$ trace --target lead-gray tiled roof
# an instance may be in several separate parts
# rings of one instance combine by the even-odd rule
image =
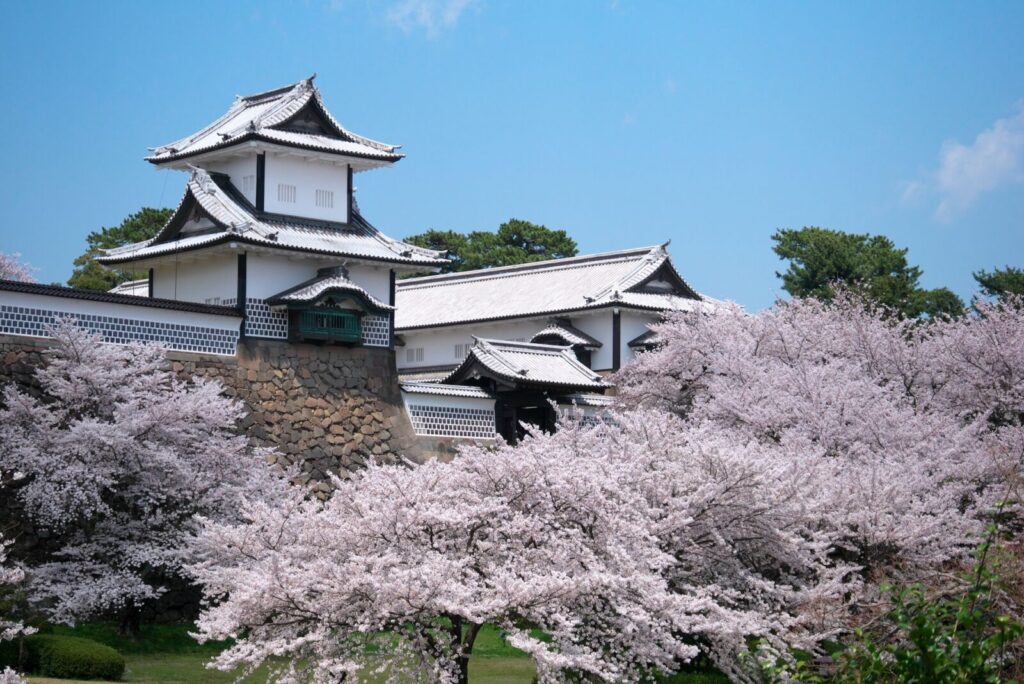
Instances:
[[[176,213],[160,233],[151,240],[109,250],[97,260],[109,265],[126,263],[215,245],[226,242],[240,242],[276,249],[414,265],[434,266],[445,263],[439,253],[392,239],[383,234],[354,211],[350,224],[330,224],[293,217],[260,215],[230,183],[226,176],[214,175],[195,167],[188,182],[185,195]],[[198,205],[217,225],[216,231],[192,235],[174,233],[181,213],[189,210],[189,198],[193,198]]]
[[[369,303],[373,307],[381,311],[392,311],[393,307],[381,301],[350,280],[342,267],[327,269],[321,269],[317,276],[296,286],[285,290],[270,297],[265,301],[272,306],[285,304],[306,303],[311,303],[332,292],[341,292],[353,294]]]
[[[403,156],[397,152],[398,146],[375,141],[348,131],[328,112],[312,77],[288,86],[250,96],[238,97],[226,113],[196,133],[171,143],[155,148],[147,160],[155,164],[162,164],[250,141],[256,140],[336,154],[389,162],[396,161]],[[315,106],[333,130],[331,136],[275,128],[287,123],[289,119],[303,110],[307,106]]]
[[[563,320],[554,320],[547,326],[533,335],[530,341],[533,342],[546,337],[558,337],[564,340],[571,345],[594,349],[602,347],[602,343],[592,336],[582,331]]]
[[[478,364],[498,378],[518,384],[577,389],[604,389],[610,387],[599,375],[579,362],[569,346],[560,346],[486,339],[476,339],[465,361],[441,382],[453,384],[472,371],[474,364]]]
[[[435,382],[402,381],[400,385],[403,392],[411,394],[419,394],[473,398],[494,399],[493,395],[479,387],[460,385],[452,385]]]
[[[671,294],[630,291],[664,267],[674,269],[664,245],[504,267],[402,280],[398,283],[396,299],[396,330],[403,330],[585,310],[614,305],[653,310],[686,310],[703,307],[705,299]]]

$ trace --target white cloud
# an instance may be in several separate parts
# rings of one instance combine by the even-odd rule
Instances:
[[[407,33],[411,33],[418,29],[423,30],[428,37],[435,37],[445,30],[454,28],[462,15],[468,8],[477,3],[477,0],[400,0],[387,10],[387,19]]]
[[[921,180],[909,182],[905,186],[902,195],[903,202],[916,203],[926,196],[935,195],[938,201],[934,216],[941,221],[949,221],[970,207],[983,195],[1004,186],[1024,183],[1024,101],[1018,104],[1016,114],[996,121],[991,127],[978,134],[973,143],[967,145],[954,141],[947,141],[942,145],[938,168]]]

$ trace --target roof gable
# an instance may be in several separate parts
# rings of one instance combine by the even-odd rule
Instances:
[[[566,319],[554,319],[545,328],[534,334],[530,341],[534,343],[548,343],[554,339],[562,340],[565,345],[587,349],[597,349],[603,346],[599,340],[575,327]]]
[[[237,97],[227,112],[197,132],[171,143],[154,148],[147,160],[157,165],[183,161],[191,157],[247,142],[258,141],[330,154],[373,160],[380,163],[391,163],[403,157],[397,152],[398,146],[379,142],[348,131],[326,109],[319,91],[313,83],[314,76],[287,86],[249,96]]]
[[[187,184],[185,194],[175,213],[161,231],[150,240],[109,250],[97,260],[108,265],[134,262],[181,252],[207,248],[227,242],[245,243],[280,250],[402,264],[433,266],[445,263],[438,252],[417,247],[389,238],[354,211],[350,224],[332,223],[258,212],[233,186],[227,176],[195,168]],[[195,216],[207,217],[214,226],[210,229],[185,234],[181,228]]]
[[[658,311],[699,307],[704,300],[686,284],[672,266],[665,245],[474,271],[406,279],[398,283],[396,329],[403,330],[516,318],[563,314],[616,306]],[[643,284],[659,272],[673,278],[673,291],[654,294],[643,291]]]
[[[278,125],[274,126],[275,129],[302,134],[308,134],[345,139],[341,132],[336,129],[316,104],[311,100],[287,120]]]
[[[473,384],[485,378],[508,388],[533,388],[571,391],[581,389],[601,391],[611,386],[596,373],[578,361],[571,347],[475,338],[475,342],[463,363],[440,382],[447,384]]]
[[[348,271],[342,266],[328,268],[320,269],[316,276],[300,284],[269,297],[266,301],[271,306],[305,307],[319,304],[327,300],[338,302],[352,300],[364,310],[381,313],[392,311],[393,307],[379,300],[349,279]]]

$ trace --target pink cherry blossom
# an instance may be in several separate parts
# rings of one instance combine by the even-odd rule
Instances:
[[[0,472],[19,474],[22,480],[13,490],[33,524],[54,534],[61,544],[48,560],[31,568],[29,583],[31,598],[47,610],[52,620],[67,622],[130,605],[138,605],[161,594],[163,578],[176,573],[189,554],[186,542],[198,513],[213,519],[232,519],[242,497],[272,491],[272,479],[263,450],[251,448],[235,427],[243,412],[240,403],[223,397],[220,384],[201,380],[184,383],[171,373],[160,349],[142,345],[116,346],[65,322],[53,330],[56,345],[47,352],[47,364],[35,373],[46,399],[37,398],[11,385],[4,390],[0,424]]]

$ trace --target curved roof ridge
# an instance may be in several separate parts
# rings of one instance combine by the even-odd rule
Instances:
[[[265,299],[272,306],[291,302],[300,303],[318,300],[329,292],[334,291],[352,292],[364,298],[371,306],[383,311],[392,311],[394,307],[383,302],[350,279],[344,267],[334,267],[320,270],[317,275],[297,285],[284,290]]]
[[[532,262],[496,267],[418,277],[405,279],[398,283],[399,289],[418,289],[418,285],[424,287],[470,280],[484,280],[503,277],[540,270],[555,270],[586,266],[598,262],[624,261],[644,253],[650,253],[651,247],[636,248]]]
[[[365,230],[375,239],[388,248],[403,256],[414,254],[428,258],[443,259],[446,252],[442,250],[433,250],[421,247],[389,237],[377,228],[365,218],[357,208],[353,207],[349,223],[356,225]]]
[[[315,73],[305,79],[272,89],[248,95],[242,95],[236,96],[236,101],[244,101],[248,102],[254,100],[278,96],[293,89],[302,83],[307,82],[311,84],[316,77]]]
[[[394,263],[406,263],[432,267],[444,263],[438,256],[392,240],[365,221],[360,215],[353,223],[330,226],[315,226],[304,224],[302,217],[270,216],[257,212],[223,174],[215,174],[195,167],[186,186],[185,195],[169,221],[153,239],[105,251],[98,260],[105,264],[126,263],[177,252],[211,247],[225,242],[240,241],[270,248]],[[194,233],[179,233],[185,211],[191,211],[190,199],[207,214],[219,230]]]
[[[320,92],[313,82],[315,75],[289,85],[247,96],[237,96],[227,111],[196,132],[166,144],[151,148],[152,154],[145,159],[155,164],[169,163],[241,143],[247,140],[322,151],[328,153],[393,163],[404,156],[397,151],[401,146],[381,142],[355,133],[344,127],[327,108]],[[323,136],[312,132],[305,133],[279,128],[307,106],[314,106],[323,117],[327,130]]]
[[[483,338],[473,337],[478,342],[485,343],[489,346],[494,347],[505,347],[522,349],[528,351],[555,352],[561,352],[572,347],[569,345],[554,345],[542,343],[524,342],[509,340],[504,340],[493,338]]]
[[[375,140],[355,133],[349,130],[340,123],[326,107],[319,89],[313,87],[313,97],[323,113],[330,123],[338,128],[355,141],[383,152],[394,153],[401,148],[401,145],[394,145]]]
[[[588,297],[592,300],[596,300],[608,295],[623,292],[634,286],[659,268],[670,257],[664,245],[659,245],[650,249],[642,260],[640,260],[634,269],[614,282],[606,285]]]
[[[474,363],[478,363],[495,375],[510,381],[569,387],[606,388],[610,386],[600,375],[579,362],[569,346],[546,345],[480,338],[474,338],[475,342],[467,356],[459,366],[440,381],[447,384],[468,373]]]
[[[577,328],[565,319],[553,319],[542,329],[534,334],[531,338],[531,342],[541,337],[552,336],[560,337],[568,342],[573,346],[578,345],[590,348],[600,348],[604,345],[598,340],[592,336]]]

